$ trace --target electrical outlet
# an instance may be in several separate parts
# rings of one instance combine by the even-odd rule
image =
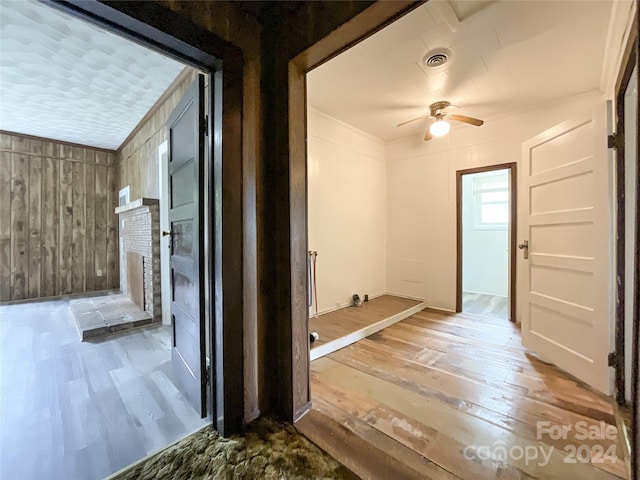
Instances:
[[[99,277],[101,277],[103,272],[101,271],[103,270],[99,269],[96,271],[96,275]]]

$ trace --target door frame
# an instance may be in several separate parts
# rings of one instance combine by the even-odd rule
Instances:
[[[640,176],[640,108],[636,113],[636,132],[625,132],[624,118],[625,116],[624,97],[635,66],[640,67],[640,35],[637,28],[640,23],[640,5],[636,2],[636,10],[621,62],[615,86],[615,108],[616,114],[615,135],[611,144],[616,150],[615,178],[617,195],[615,207],[616,221],[615,229],[616,239],[616,302],[615,325],[615,399],[620,406],[626,403],[625,357],[626,341],[625,308],[626,302],[633,302],[632,325],[633,330],[631,335],[632,345],[631,394],[630,463],[632,480],[640,480],[640,415],[640,260],[640,197],[636,197],[635,240],[635,261],[634,298],[625,298],[626,277],[625,270],[626,229],[625,220],[625,196],[619,192],[625,192],[625,135],[635,133],[636,145],[636,174]]]
[[[456,312],[462,312],[463,278],[463,234],[462,221],[462,177],[466,175],[508,169],[509,173],[510,183],[509,195],[510,221],[508,238],[509,250],[509,321],[516,322],[516,277],[517,243],[517,162],[506,163],[473,168],[456,171]]]
[[[615,109],[616,115],[615,134],[610,145],[615,148],[616,156],[615,173],[616,191],[621,192],[616,197],[615,211],[616,217],[616,269],[615,273],[616,279],[615,347],[615,399],[619,405],[625,405],[626,390],[625,371],[626,366],[625,353],[626,346],[625,317],[625,306],[627,301],[634,301],[625,297],[626,276],[625,267],[626,230],[625,199],[625,129],[624,120],[625,116],[624,99],[626,90],[637,62],[637,22],[636,28],[632,28],[623,56],[615,87]],[[638,287],[636,282],[636,292]]]
[[[285,129],[288,133],[288,210],[285,214],[288,227],[286,261],[282,263],[282,269],[290,281],[289,315],[284,316],[282,329],[286,336],[282,341],[286,343],[279,366],[284,373],[281,389],[286,390],[277,398],[286,416],[295,422],[302,418],[311,408],[309,344],[309,310],[307,305],[308,287],[307,258],[308,253],[307,176],[307,140],[306,73],[375,33],[421,5],[424,1],[399,0],[395,1],[376,1],[350,20],[290,60],[287,66],[287,109],[285,117],[288,121]]]
[[[160,249],[160,272],[161,294],[162,318],[162,324],[166,326],[171,325],[170,314],[170,272],[168,247],[169,237],[161,235],[163,231],[169,231],[169,200],[168,169],[167,165],[168,161],[168,139],[158,146],[157,152],[158,156],[159,200]]]
[[[208,152],[205,177],[212,192],[207,201],[203,228],[205,232],[205,250],[213,252],[206,265],[205,299],[201,299],[208,317],[211,357],[215,359],[209,375],[209,404],[216,406],[210,417],[215,428],[224,436],[241,431],[244,417],[244,369],[237,366],[244,365],[243,332],[243,223],[243,146],[242,139],[243,75],[244,61],[240,48],[182,17],[178,22],[171,11],[154,2],[146,2],[143,9],[135,2],[102,2],[79,0],[44,0],[44,3],[200,70],[207,73],[209,86],[207,114],[209,119],[207,136]],[[222,82],[224,66],[224,93]]]

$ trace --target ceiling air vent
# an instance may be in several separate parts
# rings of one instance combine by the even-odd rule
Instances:
[[[450,53],[448,50],[442,49],[437,49],[429,52],[423,57],[422,62],[425,66],[434,68],[439,67],[443,65],[448,61]]]

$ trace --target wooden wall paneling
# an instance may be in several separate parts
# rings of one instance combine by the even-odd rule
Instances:
[[[107,165],[107,152],[100,151],[96,151],[94,161],[95,159],[95,164],[102,165]]]
[[[72,231],[73,247],[72,256],[73,260],[72,267],[72,289],[74,293],[84,292],[86,288],[85,277],[85,228],[86,184],[86,164],[79,162],[73,162],[72,206],[73,212],[73,224]],[[76,147],[72,147],[72,152],[75,152]]]
[[[107,244],[107,224],[108,214],[107,191],[107,166],[95,165],[95,207],[94,211],[95,237],[95,248],[94,267],[96,272],[95,283],[96,290],[103,290],[107,288],[107,264],[106,260]],[[101,276],[96,276],[99,269],[101,272]]]
[[[12,135],[9,134],[4,132],[0,131],[0,150],[7,151],[11,150],[12,146]]]
[[[29,168],[28,155],[23,153],[11,153],[11,160],[11,260],[11,300],[19,300],[27,298],[28,292],[28,213],[28,197],[26,192],[29,174]],[[26,142],[20,149],[25,151]]]
[[[58,189],[59,183],[59,160],[49,157],[42,158],[42,259],[41,263],[42,277],[41,296],[55,296],[59,293],[58,282],[58,235],[60,218]]]
[[[59,144],[59,153],[58,155],[60,159],[71,159],[72,157],[72,146],[68,144]]]
[[[11,153],[7,151],[0,151],[0,302],[9,301],[11,298]],[[5,147],[7,138],[10,146],[11,138],[3,134],[2,143],[2,147]]]
[[[41,253],[42,241],[41,237],[42,233],[42,217],[41,213],[42,209],[42,157],[30,155],[29,158],[29,181],[27,190],[29,198],[28,215],[29,223],[28,227],[29,231],[29,245],[28,250],[29,254],[28,283],[29,287],[28,292],[28,298],[37,298],[41,296]]]
[[[86,160],[86,149],[82,147],[78,146],[72,146],[71,149],[71,158],[78,161],[85,162]]]
[[[59,209],[60,213],[59,234],[59,251],[58,255],[59,263],[59,283],[58,294],[68,294],[72,293],[72,255],[73,251],[72,247],[73,235],[73,199],[72,195],[73,165],[71,161],[61,160],[59,163],[59,172],[60,176],[59,187],[60,196]]]
[[[86,201],[85,212],[85,286],[86,291],[91,291],[95,290],[95,167],[94,162],[87,161],[85,168],[86,181],[85,186]],[[93,152],[87,151],[87,158],[93,157]]]
[[[21,299],[46,297],[96,290],[95,268],[99,267],[104,271],[101,289],[109,288],[107,281],[107,225],[109,221],[107,203],[114,196],[107,198],[107,164],[114,164],[115,152],[43,138],[0,131],[0,302]],[[96,166],[101,166],[103,172],[102,199],[96,198]],[[96,245],[96,208],[102,209],[101,245]]]
[[[42,146],[41,152],[43,157],[49,157],[57,159],[59,154],[56,143],[52,141],[46,140],[41,140],[40,142]]]
[[[114,211],[118,203],[118,196],[117,181],[114,168],[110,167],[107,170],[107,203],[108,207],[107,218],[107,278],[108,288],[116,288],[119,286],[118,237],[118,218]],[[136,198],[132,196],[132,200]]]
[[[28,151],[29,153],[34,155],[41,156],[43,155],[43,141],[33,138],[29,138],[28,141]]]
[[[29,139],[21,136],[13,135],[12,138],[11,150],[15,153],[27,153],[29,150]]]

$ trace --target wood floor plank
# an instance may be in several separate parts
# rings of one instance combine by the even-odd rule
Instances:
[[[609,421],[613,415],[613,408],[610,400],[596,393],[592,389],[573,378],[566,375],[557,376],[558,369],[516,349],[488,347],[487,345],[478,346],[477,342],[459,337],[450,337],[442,338],[440,332],[402,322],[392,331],[383,331],[376,334],[387,343],[392,335],[393,342],[401,340],[418,344],[426,349],[431,348],[448,354],[441,361],[441,365],[448,359],[467,372],[476,371],[481,373],[485,365],[492,367],[485,370],[489,372],[499,372],[505,369],[509,372],[505,378],[506,382],[530,389],[532,398],[544,399],[550,402],[551,398],[548,394],[548,382],[553,382],[556,398],[587,410],[595,408],[600,410],[607,415],[606,420]]]
[[[317,409],[310,412],[296,424],[296,428],[320,447],[365,480],[403,479],[408,480],[459,480],[455,476],[383,434],[364,422],[349,416],[333,406],[319,400]]]
[[[584,421],[591,425],[603,420],[602,418],[595,419],[560,408],[548,403],[541,403],[527,397],[527,389],[518,386],[501,385],[494,380],[486,379],[482,382],[461,370],[451,373],[432,366],[423,366],[413,362],[404,360],[396,356],[385,353],[383,357],[386,371],[393,373],[401,377],[431,389],[449,394],[453,398],[463,398],[464,393],[466,401],[487,407],[500,414],[511,417],[530,426],[531,433],[538,421],[551,420],[558,424],[569,424],[573,425],[577,422]],[[348,354],[348,362],[352,359],[361,360],[358,364],[361,368],[367,368],[365,365],[375,362],[375,358],[378,353],[364,341],[352,347],[351,352],[336,352],[331,358],[345,360]],[[509,405],[513,402],[517,402],[518,410],[514,409]],[[613,423],[613,417],[603,419]],[[572,435],[566,440],[572,442]]]
[[[487,294],[463,292],[463,312],[479,315],[481,315],[486,318],[489,317],[497,317],[507,319],[509,315],[508,309],[509,305],[508,297]]]
[[[432,396],[425,396],[397,385],[389,383],[377,377],[332,361],[328,357],[325,362],[333,362],[325,371],[332,381],[340,387],[366,391],[380,402],[400,412],[404,417],[417,421],[450,437],[455,441],[465,446],[491,446],[503,442],[510,446],[525,449],[529,444],[539,448],[545,446],[526,432],[507,430],[478,416],[472,415]],[[521,458],[512,458],[507,460],[509,465],[535,478],[555,479],[562,480],[567,478],[598,479],[614,478],[610,474],[586,464],[571,465],[563,461],[565,457],[558,448],[550,449],[551,461],[548,467],[526,462]]]
[[[396,442],[462,478],[562,478],[600,479],[627,478],[626,466],[622,460],[571,464],[568,448],[611,449],[621,453],[621,438],[583,438],[574,427],[580,423],[594,429],[615,424],[611,399],[607,398],[553,366],[540,361],[522,348],[517,328],[511,323],[486,325],[483,317],[426,310],[311,364],[312,401],[326,410],[333,408],[344,416],[364,423]],[[546,449],[552,453],[548,464],[533,463],[511,458],[498,470],[494,462],[483,463],[484,458],[460,458],[459,452],[469,446],[492,445],[501,441],[512,447]],[[547,434],[540,435],[537,429],[541,420],[560,426],[573,426],[564,438],[552,438]],[[442,450],[431,445],[447,445]]]
[[[68,316],[68,301],[44,301],[24,304],[0,306],[0,447],[0,478],[22,480],[52,479],[77,480],[99,480],[135,461],[207,424],[189,404],[174,382],[170,357],[170,331],[165,326],[128,332],[102,341],[90,343],[79,341],[74,327]]]
[[[379,322],[419,304],[419,301],[404,298],[391,295],[384,295],[373,299],[368,302],[364,302],[362,307],[347,307],[315,317],[310,318],[309,331],[319,333],[319,339],[311,346],[313,348],[346,336],[355,331]]]

